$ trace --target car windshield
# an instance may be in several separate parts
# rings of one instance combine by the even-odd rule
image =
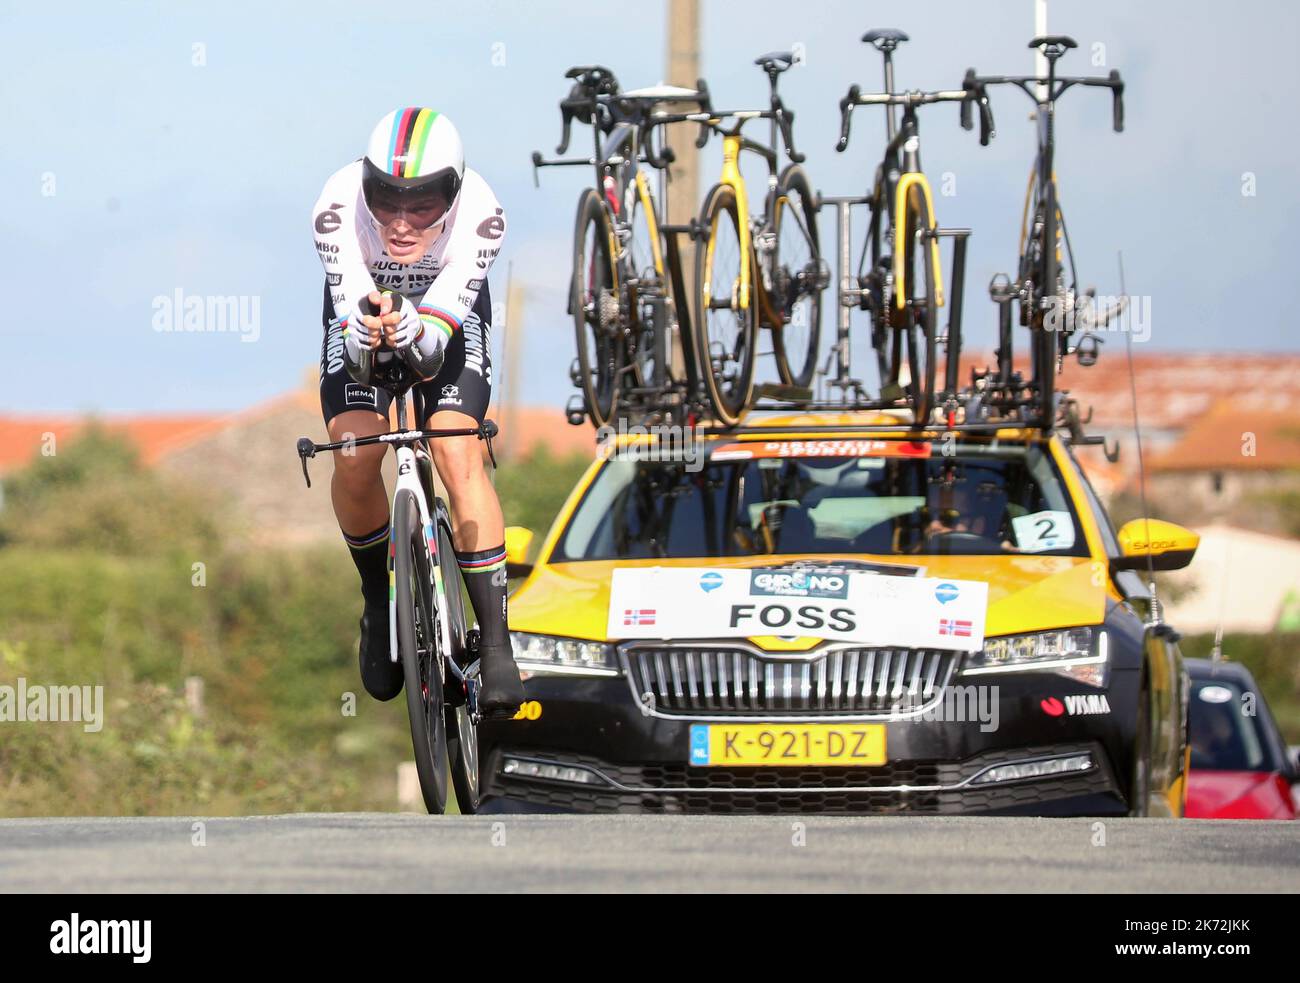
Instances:
[[[753,556],[824,552],[881,555],[1089,555],[1071,501],[1049,452],[1039,444],[958,443],[945,450],[927,443],[884,440],[738,442],[719,446],[701,460],[638,460],[625,450],[609,459],[592,482],[559,541],[550,562],[651,558]]]
[[[1257,698],[1252,694],[1249,702],[1239,685],[1219,680],[1193,680],[1188,722],[1191,751],[1191,765],[1192,769],[1240,771],[1267,770],[1265,749],[1258,728],[1257,717],[1246,713],[1248,703],[1252,705]]]

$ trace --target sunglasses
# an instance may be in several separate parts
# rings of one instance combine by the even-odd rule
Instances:
[[[437,224],[447,212],[447,202],[439,197],[410,198],[398,195],[374,194],[367,199],[367,205],[375,218],[381,225],[388,225],[402,218],[408,224],[417,229],[427,229]]]

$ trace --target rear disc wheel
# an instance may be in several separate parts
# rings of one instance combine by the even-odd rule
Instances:
[[[449,702],[444,709],[452,783],[460,813],[467,815],[477,813],[480,800],[480,768],[477,726],[472,717],[467,699],[458,699],[454,704]],[[466,686],[476,686],[478,681],[477,663],[470,667],[471,654],[468,649],[464,595],[459,566],[454,554],[450,528],[440,516],[437,526],[438,561],[447,608],[447,616],[451,638],[451,656],[467,675]]]

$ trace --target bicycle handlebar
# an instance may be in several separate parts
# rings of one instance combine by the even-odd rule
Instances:
[[[311,487],[307,461],[319,452],[379,444],[406,444],[421,440],[458,436],[474,436],[486,442],[490,459],[495,468],[496,461],[491,441],[500,432],[497,424],[490,419],[486,419],[476,427],[397,431],[334,442],[318,443],[306,436],[298,438],[296,445],[307,487]]]
[[[1112,69],[1109,73],[1108,79],[1111,84],[1112,94],[1112,105],[1113,127],[1114,132],[1122,132],[1124,127],[1123,91],[1124,85],[1117,70]]]
[[[1088,87],[1109,88],[1112,93],[1112,124],[1114,132],[1123,132],[1124,124],[1123,94],[1125,86],[1119,72],[1113,68],[1106,77],[1019,76],[978,76],[972,68],[967,70],[966,83],[982,89],[989,85],[1013,85],[1019,88],[1038,105],[1054,102],[1070,88],[1076,85]],[[1032,86],[1047,86],[1054,82],[1057,86],[1054,92],[1049,90],[1045,98],[1034,93]]]
[[[972,102],[978,104],[980,111],[980,146],[987,146],[991,137],[995,135],[995,129],[991,106],[985,88],[975,77],[973,69],[969,69],[963,81],[963,89],[970,94],[970,98],[962,102],[960,109],[962,127],[969,131],[973,125],[971,107]]]
[[[782,134],[790,160],[795,163],[803,163],[806,159],[806,155],[796,150],[794,145],[792,123],[795,114],[781,105],[778,112],[775,108],[774,113]]]
[[[649,134],[652,124],[643,124],[643,130],[644,140],[642,144],[646,162],[657,169],[665,169],[676,160],[675,154],[670,146],[665,145],[659,154],[655,154]]]
[[[637,125],[646,163],[659,169],[666,168],[677,159],[670,147],[665,146],[657,154],[650,144],[649,133],[652,128],[667,120],[652,115],[652,109],[657,103],[682,97],[655,98],[647,95],[623,95],[614,74],[601,66],[580,66],[569,69],[565,76],[576,80],[568,95],[560,103],[562,118],[562,138],[555,152],[560,156],[568,151],[573,120],[598,127],[601,132],[608,133],[621,121]],[[703,79],[698,79],[696,94],[692,97],[705,112],[711,109],[707,86]],[[582,163],[578,161],[546,161],[540,152],[534,151],[532,157],[534,168],[556,164]]]
[[[856,106],[865,105],[903,106],[910,110],[918,106],[946,102],[966,102],[972,100],[979,102],[981,107],[981,144],[987,144],[987,138],[993,134],[993,117],[986,96],[981,101],[972,90],[945,90],[932,92],[912,91],[897,93],[886,92],[862,94],[859,85],[852,85],[844,98],[840,100],[841,118],[841,133],[835,149],[841,153],[847,148],[850,134],[850,122],[852,111]]]

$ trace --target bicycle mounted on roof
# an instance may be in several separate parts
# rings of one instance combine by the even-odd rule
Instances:
[[[1055,125],[1057,100],[1073,86],[1108,88],[1112,94],[1112,125],[1115,132],[1123,132],[1123,80],[1115,69],[1105,77],[1067,77],[1056,74],[1056,61],[1078,44],[1066,35],[1034,37],[1027,47],[1041,51],[1047,63],[1046,75],[1010,76],[979,76],[973,68],[967,71],[964,85],[971,91],[985,92],[988,86],[1011,85],[1021,89],[1035,104],[1037,146],[1023,210],[1016,280],[999,273],[990,283],[990,297],[999,307],[998,369],[973,376],[972,385],[986,405],[1004,414],[1027,414],[1029,421],[1049,432],[1058,422],[1068,425],[1070,408],[1056,391],[1056,376],[1066,355],[1075,353],[1084,367],[1097,360],[1100,340],[1086,329],[1107,323],[1124,309],[1124,299],[1100,315],[1091,310],[1095,291],[1090,289],[1080,296],[1074,255],[1060,204],[1055,169]],[[1020,323],[1031,330],[1031,379],[1026,382],[1012,364],[1011,302],[1019,302]],[[1069,346],[1081,320],[1085,328],[1077,346]]]
[[[847,205],[867,204],[871,217],[854,284],[841,277],[841,308],[854,305],[871,313],[871,342],[877,359],[881,389],[878,401],[864,400],[863,384],[849,375],[847,319],[841,314],[841,343],[836,349],[839,362],[833,385],[857,402],[880,408],[904,405],[911,408],[917,424],[928,422],[940,396],[951,416],[955,409],[966,247],[970,230],[937,228],[932,194],[920,160],[919,107],[950,102],[960,103],[962,127],[971,129],[971,103],[980,106],[981,143],[986,145],[995,128],[987,98],[977,89],[896,92],[894,88],[893,53],[909,36],[895,29],[873,29],[861,38],[883,55],[884,92],[864,94],[855,83],[840,102],[841,129],[836,148],[841,153],[848,147],[852,111],[859,105],[879,105],[885,108],[887,144],[873,179],[871,194],[863,198],[822,198],[840,207],[842,268],[848,254]],[[949,319],[946,334],[939,333],[938,308],[945,305],[939,242],[945,236],[954,240]],[[943,342],[948,365],[943,393],[935,393],[938,347]],[[901,119],[896,118],[895,107],[901,107]]]
[[[820,313],[820,292],[828,281],[817,240],[814,197],[793,144],[792,115],[779,97],[777,77],[794,63],[790,52],[773,52],[755,60],[769,77],[769,109],[714,111],[703,79],[695,91],[664,86],[623,93],[609,70],[597,66],[573,68],[565,75],[579,80],[562,105],[564,132],[558,153],[565,151],[572,118],[592,124],[597,153],[590,160],[548,161],[535,151],[534,166],[595,163],[603,199],[590,188],[579,202],[570,311],[575,316],[579,349],[574,381],[583,391],[582,403],[567,410],[572,423],[587,415],[600,427],[616,416],[638,413],[698,420],[708,410],[721,421],[735,422],[751,402],[758,327],[771,329],[780,387],[806,387],[814,372]],[[660,168],[662,190],[667,166],[676,158],[668,145],[655,153],[651,130],[684,121],[699,123],[698,148],[715,132],[724,138],[724,160],[720,181],[706,198],[700,217],[683,226],[663,223],[636,160]],[[750,218],[747,191],[737,163],[741,151],[756,153],[768,164],[769,178],[762,217]],[[683,233],[698,241],[695,286],[687,299],[677,237]],[[743,125],[755,118],[771,121],[770,146],[743,136]],[[729,229],[736,244],[734,270],[716,248]],[[658,108],[669,101],[696,101],[699,111],[672,114]],[[685,373],[672,371],[673,333],[680,335]],[[782,145],[792,164],[777,174]],[[648,297],[650,317],[634,301]],[[638,205],[646,218],[642,224],[632,214]],[[618,153],[623,145],[638,147],[640,152]],[[636,236],[645,228],[645,242],[638,247]],[[633,208],[619,209],[622,200],[631,200]]]
[[[691,101],[707,105],[707,94],[669,85],[623,93],[613,72],[602,66],[576,66],[564,76],[575,80],[568,96],[561,101],[562,135],[556,154],[567,153],[573,120],[592,126],[593,155],[587,158],[547,159],[535,150],[532,155],[534,170],[553,166],[592,166],[596,172],[593,184],[580,195],[575,226],[574,265],[567,311],[574,318],[578,355],[569,374],[581,391],[565,412],[575,424],[588,415],[597,427],[607,425],[621,410],[663,411],[667,416],[701,412],[695,368],[688,355],[684,377],[678,378],[671,369],[672,331],[689,329],[674,228],[666,227],[642,163],[659,170],[659,200],[663,198],[667,167],[676,159],[671,147],[654,148],[652,109],[663,102]]]

